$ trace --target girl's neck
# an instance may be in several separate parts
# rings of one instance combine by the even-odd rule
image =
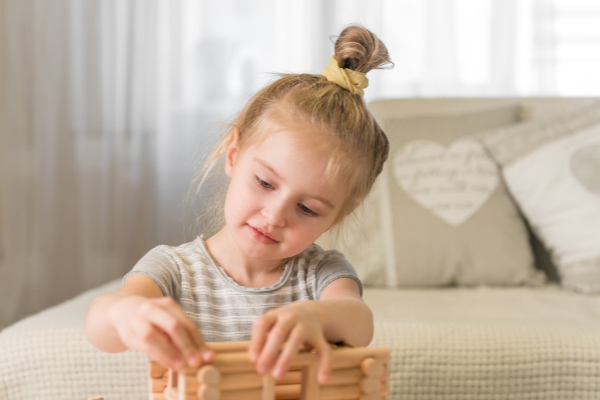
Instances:
[[[210,255],[216,263],[219,266],[238,284],[242,286],[249,287],[258,288],[271,286],[278,282],[284,270],[276,267],[281,264],[281,260],[271,260],[265,261],[252,259],[243,254],[237,246],[228,232],[227,227],[223,227],[220,231],[205,241],[206,247]]]

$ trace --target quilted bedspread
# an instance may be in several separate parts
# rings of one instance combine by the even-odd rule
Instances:
[[[375,312],[376,332],[372,346],[390,346],[392,357],[390,368],[390,399],[442,400],[447,399],[536,399],[545,400],[600,399],[600,297],[570,293],[552,285],[539,288],[459,288],[396,290],[365,289],[364,299]],[[133,350],[110,355],[92,347],[85,338],[83,328],[85,312],[93,299],[100,294],[116,290],[121,282],[115,281],[31,317],[27,318],[0,332],[0,400],[83,400],[99,394],[107,400],[140,400],[148,398],[146,379],[146,356]]]

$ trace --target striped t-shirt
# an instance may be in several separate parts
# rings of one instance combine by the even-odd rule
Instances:
[[[149,251],[123,279],[124,283],[131,274],[141,273],[154,280],[162,290],[163,295],[171,297],[179,303],[188,316],[198,326],[206,342],[225,341],[239,341],[250,340],[251,327],[254,320],[269,310],[289,304],[295,301],[318,300],[325,287],[335,280],[341,278],[352,278],[358,283],[362,296],[362,285],[353,267],[338,250],[324,250],[314,243],[304,251],[292,258],[285,264],[283,273],[279,281],[272,286],[261,288],[252,288],[239,285],[213,260],[206,249],[203,237],[198,237],[196,240],[176,247],[160,245]]]

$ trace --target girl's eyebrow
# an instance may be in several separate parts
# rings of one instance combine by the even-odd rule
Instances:
[[[257,162],[270,171],[278,178],[281,179],[281,178],[274,169],[265,162],[265,161],[260,159],[256,157],[253,157],[253,160]],[[308,196],[321,202],[331,209],[335,209],[335,206],[329,201],[328,200],[318,196],[314,196],[310,195],[311,196]]]

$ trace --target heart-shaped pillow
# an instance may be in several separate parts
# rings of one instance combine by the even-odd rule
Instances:
[[[470,139],[462,139],[454,142],[447,147],[437,142],[429,140],[415,140],[408,143],[393,156],[393,169],[395,178],[406,193],[426,209],[453,226],[458,226],[480,209],[487,200],[498,184],[499,178],[497,167],[485,152],[480,142]]]

